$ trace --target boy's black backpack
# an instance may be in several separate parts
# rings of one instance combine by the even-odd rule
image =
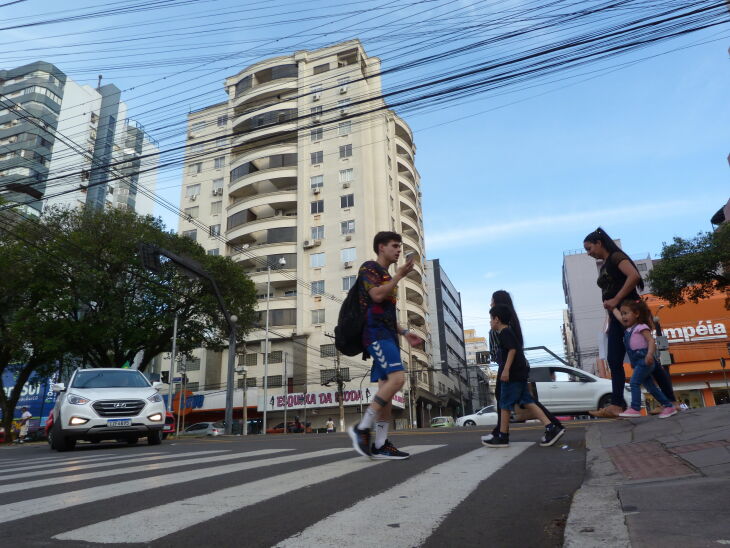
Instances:
[[[360,296],[361,286],[360,276],[358,276],[356,281],[350,289],[340,309],[337,326],[335,328],[335,345],[338,351],[347,356],[354,356],[365,353],[365,349],[362,342],[362,338],[366,317],[366,309],[361,306],[359,296]]]

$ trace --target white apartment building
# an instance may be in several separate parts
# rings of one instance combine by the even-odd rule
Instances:
[[[305,51],[261,61],[225,79],[228,100],[189,114],[186,163],[180,206],[190,217],[210,228],[202,231],[187,219],[180,222],[179,232],[196,240],[210,253],[226,255],[237,261],[256,284],[263,327],[269,306],[270,342],[268,376],[264,366],[264,328],[248,333],[245,353],[238,360],[245,367],[249,416],[268,408],[271,425],[282,421],[284,396],[292,393],[310,396],[286,400],[292,414],[302,415],[305,404],[313,427],[320,426],[337,411],[327,395],[336,385],[322,386],[335,375],[335,350],[332,338],[341,303],[356,278],[360,263],[375,257],[371,244],[377,231],[393,230],[402,234],[404,252],[417,254],[415,270],[399,286],[399,323],[408,326],[427,342],[422,348],[403,349],[403,361],[425,370],[431,362],[428,352],[428,305],[425,286],[423,228],[419,174],[415,167],[415,146],[411,128],[379,99],[357,104],[381,95],[380,61],[367,55],[357,39],[314,51]],[[346,423],[359,419],[362,401],[375,394],[368,375],[371,362],[342,356],[341,365],[346,384]],[[225,355],[201,350],[186,371],[193,387],[202,391],[225,384]],[[430,390],[428,374],[413,381]],[[264,377],[268,377],[268,399],[263,398]],[[404,408],[403,397],[397,396],[395,407]],[[238,378],[239,391],[244,385],[243,377]]]
[[[602,305],[601,291],[596,282],[601,264],[581,250],[565,251],[563,261],[563,285],[566,303],[568,307],[563,316],[564,320],[561,328],[566,359],[570,364],[597,375],[605,374],[606,370],[604,366],[605,352],[603,341],[607,318],[607,315]],[[642,259],[633,259],[642,277],[645,278],[653,267],[653,260],[648,256]],[[642,293],[649,292],[648,283]],[[621,240],[614,240],[620,248]]]

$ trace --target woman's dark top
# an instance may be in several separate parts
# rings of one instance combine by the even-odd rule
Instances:
[[[597,285],[601,288],[603,301],[613,299],[619,292],[626,282],[627,276],[620,270],[618,265],[625,260],[629,260],[629,258],[623,251],[614,251],[609,256],[601,267],[597,281]],[[638,300],[639,296],[635,288],[624,298],[632,300]]]

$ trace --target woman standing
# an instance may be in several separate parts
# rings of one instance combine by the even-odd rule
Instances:
[[[491,434],[482,437],[483,442],[488,441],[500,431],[501,414],[499,411],[499,404],[501,385],[500,376],[506,360],[506,356],[502,350],[499,342],[499,338],[496,331],[490,329],[490,353],[493,361],[499,364],[499,371],[495,385],[495,397],[497,400],[497,419],[498,421]],[[493,293],[490,307],[497,305],[504,305],[509,307],[512,313],[512,318],[508,326],[514,331],[521,348],[524,344],[523,337],[519,320],[510,295],[506,290],[498,290]],[[546,416],[551,423],[556,425],[561,430],[564,428],[558,419],[539,402],[538,396],[535,383],[531,383],[533,393],[532,395],[536,404]]]
[[[590,412],[592,416],[606,418],[615,418],[628,407],[624,397],[625,381],[625,373],[622,361],[626,353],[624,342],[624,327],[612,312],[625,300],[639,300],[638,288],[643,290],[644,284],[635,264],[618,246],[600,226],[584,238],[584,247],[588,255],[602,262],[596,284],[601,288],[603,306],[608,314],[608,324],[607,361],[611,373],[612,387],[611,404],[605,408]]]

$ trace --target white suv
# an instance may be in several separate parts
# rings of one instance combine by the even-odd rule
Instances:
[[[74,449],[77,440],[96,442],[106,439],[114,439],[134,444],[141,437],[146,437],[150,445],[160,444],[166,411],[163,399],[157,390],[163,383],[150,383],[140,371],[129,369],[101,368],[96,369],[79,369],[74,372],[67,388],[63,383],[53,384],[52,389],[59,394],[52,415],[52,424],[49,434],[49,443],[54,450],[63,451]]]

